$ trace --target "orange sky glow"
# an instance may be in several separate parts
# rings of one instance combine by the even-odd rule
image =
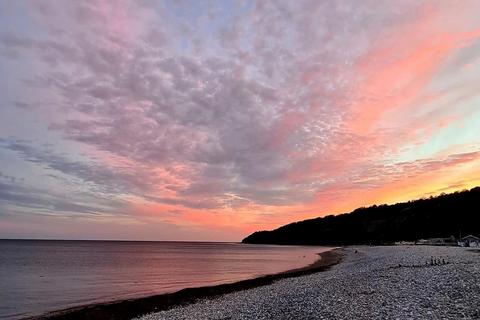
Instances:
[[[103,1],[74,2],[50,1],[1,2],[0,7],[0,178],[0,234],[8,238],[47,238],[237,241],[254,231],[274,228],[293,221],[352,211],[358,207],[411,200],[480,186],[480,1],[403,2],[345,1],[228,1],[211,3],[154,1],[143,4],[132,1]]]

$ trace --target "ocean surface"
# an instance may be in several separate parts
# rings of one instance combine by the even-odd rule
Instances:
[[[330,249],[323,247],[252,245],[234,243],[174,242],[81,241],[4,240],[0,240],[0,319],[16,319],[81,305],[173,292],[186,288],[228,283],[306,266],[317,260],[320,253]]]

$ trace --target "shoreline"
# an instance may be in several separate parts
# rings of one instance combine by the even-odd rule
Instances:
[[[130,319],[150,313],[169,309],[178,306],[186,305],[202,299],[210,299],[225,294],[272,284],[276,281],[281,279],[297,277],[327,270],[342,261],[344,257],[344,250],[341,248],[335,248],[325,252],[319,253],[319,259],[313,263],[307,266],[282,272],[239,281],[231,283],[192,288],[186,288],[175,292],[144,297],[101,303],[97,303],[50,312],[42,315],[24,318],[31,320],[64,320],[71,319],[75,320],[86,319],[113,319],[117,320]]]
[[[300,277],[280,280],[269,285],[223,295],[213,299],[204,299],[191,304],[145,315],[135,320],[190,320],[227,319],[234,320],[257,319],[269,320],[298,319],[379,320],[392,319],[415,319],[476,320],[480,319],[480,306],[477,301],[480,290],[480,250],[475,251],[468,248],[437,246],[350,246],[343,249],[344,257],[341,263],[329,270]],[[430,263],[433,258],[436,262],[445,260],[445,263]]]

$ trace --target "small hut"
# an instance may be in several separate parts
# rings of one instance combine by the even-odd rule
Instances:
[[[467,247],[480,247],[480,238],[472,235],[468,235],[460,239],[459,244],[460,246]]]

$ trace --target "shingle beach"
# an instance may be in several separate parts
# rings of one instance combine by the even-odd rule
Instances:
[[[480,250],[471,248],[422,246],[401,246],[371,247],[361,246],[344,248],[345,256],[343,261],[329,270],[299,277],[279,280],[273,284],[231,293],[212,299],[204,299],[188,305],[146,315],[138,319],[147,320],[174,319],[480,319]]]

